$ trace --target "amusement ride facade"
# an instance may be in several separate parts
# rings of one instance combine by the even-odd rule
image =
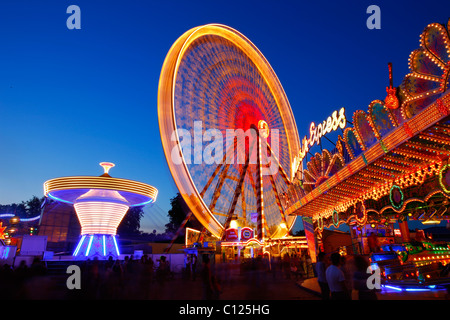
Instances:
[[[80,259],[84,260],[90,258],[106,259],[110,257],[117,258],[121,255],[116,238],[117,228],[130,207],[139,207],[155,202],[158,192],[156,188],[144,183],[130,180],[111,177],[108,172],[115,164],[108,162],[99,163],[104,169],[104,173],[100,176],[78,176],[55,178],[44,182],[44,195],[52,200],[73,205],[81,226],[81,234],[80,239],[73,253],[74,259]]]
[[[161,72],[158,99],[158,113],[162,142],[169,167],[178,188],[193,214],[222,245],[233,240],[236,246],[246,246],[236,233],[228,233],[234,220],[241,229],[246,228],[265,252],[276,239],[285,239],[297,216],[301,216],[310,235],[308,246],[313,259],[324,228],[345,223],[349,225],[355,242],[361,241],[354,253],[365,253],[365,233],[371,226],[374,231],[385,229],[382,235],[386,240],[382,247],[399,258],[400,264],[392,262],[392,256],[374,256],[373,261],[391,261],[392,269],[383,266],[384,275],[406,282],[407,266],[414,269],[414,283],[437,281],[437,266],[447,265],[450,260],[448,244],[430,240],[422,243],[412,243],[407,225],[407,220],[417,220],[427,224],[450,219],[448,208],[450,195],[450,94],[449,90],[450,58],[449,26],[434,23],[427,26],[420,37],[420,48],[412,52],[409,61],[410,72],[399,87],[393,87],[391,63],[389,67],[390,82],[385,99],[372,101],[367,111],[359,110],[353,114],[352,127],[346,127],[345,110],[336,111],[323,123],[311,125],[311,136],[300,141],[291,108],[281,85],[266,59],[248,39],[237,31],[222,25],[206,25],[189,30],[176,41],[168,53]],[[254,144],[233,139],[212,162],[201,158],[207,148],[218,147],[211,137],[226,137],[228,131],[240,130],[254,129],[256,136]],[[341,128],[342,132],[333,149],[312,155],[309,150],[325,133]],[[393,247],[394,235],[387,231],[395,222],[399,222],[402,245]],[[246,160],[239,163],[226,161],[236,148]],[[277,169],[274,174],[264,174],[268,156]],[[257,150],[256,162],[249,162],[253,149]],[[278,140],[273,140],[272,129],[277,129]],[[202,138],[210,144],[203,151]],[[278,142],[279,152],[274,152],[274,142]],[[310,160],[303,165],[308,153]]]

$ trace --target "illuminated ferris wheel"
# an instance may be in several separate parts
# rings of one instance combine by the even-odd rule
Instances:
[[[242,34],[227,26],[214,24],[193,28],[182,35],[172,46],[165,59],[160,76],[158,99],[158,116],[163,147],[170,170],[178,188],[193,214],[219,240],[234,219],[239,226],[253,228],[259,240],[284,236],[294,224],[296,216],[287,216],[285,212],[287,196],[295,171],[291,166],[300,148],[297,129],[287,97],[275,73],[260,51]]]

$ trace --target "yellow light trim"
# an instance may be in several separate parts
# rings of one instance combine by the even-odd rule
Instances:
[[[120,191],[133,193],[145,196],[150,198],[155,202],[159,191],[155,188],[147,184],[135,181],[124,179],[108,177],[82,176],[76,176],[74,177],[62,177],[49,180],[44,183],[44,194],[45,196],[54,191],[81,189],[104,189]]]
[[[252,238],[244,242],[238,242],[240,241],[232,242],[221,242],[221,246],[223,247],[232,246],[246,246],[252,243],[256,243],[261,246],[265,245],[262,242],[255,238]]]
[[[430,219],[428,220],[422,221],[421,223],[425,225],[433,225],[440,224],[441,221],[439,220],[434,219]]]

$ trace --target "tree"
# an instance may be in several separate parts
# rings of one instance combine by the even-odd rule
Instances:
[[[141,234],[140,227],[140,221],[144,214],[143,207],[131,207],[128,211],[123,219],[120,224],[117,231],[119,234],[128,235],[139,235]]]
[[[177,193],[177,195],[170,199],[171,208],[168,212],[169,222],[165,225],[166,229],[165,232],[169,234],[175,234],[179,228],[189,212],[189,209],[185,202],[180,193]]]
[[[171,205],[171,209],[168,211],[169,223],[166,224],[165,234],[169,235],[173,237],[177,231],[178,231],[186,217],[190,212],[190,210],[180,193],[176,193],[178,194],[170,200]],[[196,218],[192,214],[191,217],[185,226],[196,229],[201,229],[201,225]],[[184,234],[180,233],[179,241],[184,240]]]
[[[39,198],[35,196],[33,196],[29,201],[23,202],[25,206],[26,212],[27,217],[35,217],[41,214],[41,208],[44,201],[45,201],[45,197]]]
[[[16,203],[15,203],[4,205],[0,205],[0,213],[3,214],[7,213],[8,214],[13,214],[19,216],[26,216],[26,208],[24,202],[18,204]]]
[[[297,230],[294,234],[294,236],[305,236],[305,231],[302,229]]]
[[[0,213],[6,213],[13,214],[20,217],[27,218],[33,217],[37,216],[41,214],[41,207],[46,197],[38,198],[37,196],[33,196],[32,198],[27,201],[23,201],[20,203],[13,203],[5,205],[0,205]]]

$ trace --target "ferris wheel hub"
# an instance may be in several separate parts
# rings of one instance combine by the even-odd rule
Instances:
[[[258,125],[258,129],[260,133],[263,138],[267,138],[269,135],[269,127],[267,123],[263,120],[259,120]]]

